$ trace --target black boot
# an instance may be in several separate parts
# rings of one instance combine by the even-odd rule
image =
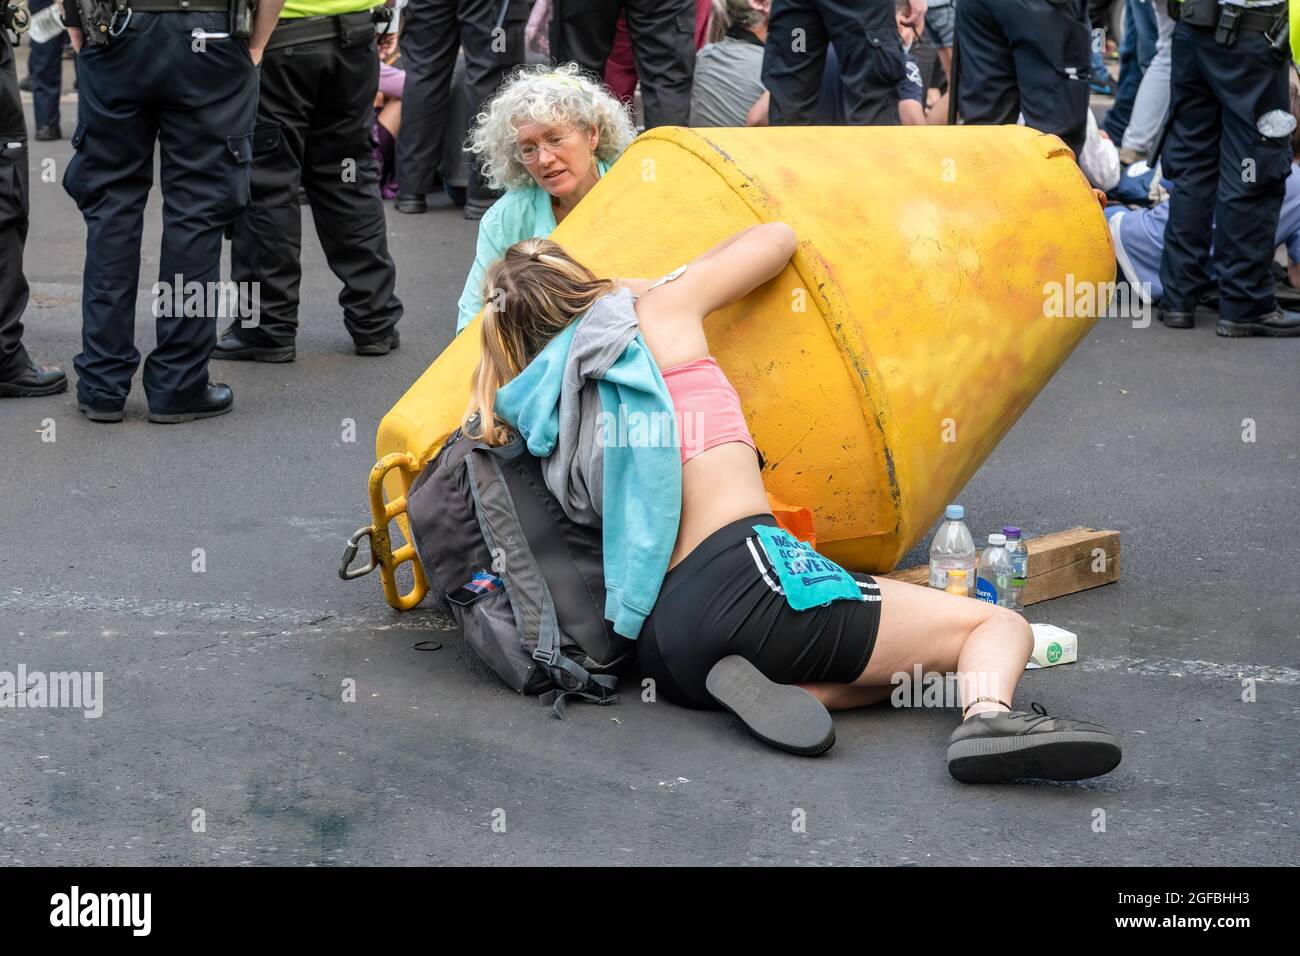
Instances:
[[[64,372],[56,368],[41,368],[30,362],[25,368],[21,368],[9,373],[0,379],[0,397],[34,397],[51,395],[67,391],[67,380]]]
[[[227,413],[233,408],[233,392],[228,385],[217,383],[210,383],[203,394],[194,402],[184,407],[179,407],[156,411],[151,407],[148,414],[149,421],[157,423],[177,423],[219,416]]]
[[[1257,318],[1245,320],[1229,320],[1220,318],[1215,331],[1219,336],[1230,337],[1262,336],[1271,337],[1291,337],[1300,335],[1300,313],[1281,309],[1276,309],[1271,312]]]
[[[230,325],[218,338],[211,357],[217,359],[244,361],[257,361],[273,363],[284,363],[293,362],[296,357],[295,345],[281,346],[266,346],[249,343],[239,337],[235,330],[235,325]]]
[[[422,214],[427,212],[427,201],[423,195],[406,195],[399,193],[396,199],[396,210],[401,213],[412,214]]]
[[[400,336],[397,328],[393,327],[389,336],[380,340],[364,344],[355,345],[355,354],[366,356],[381,356],[398,349],[400,345]]]

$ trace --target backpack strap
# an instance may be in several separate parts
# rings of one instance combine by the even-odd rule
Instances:
[[[613,675],[598,674],[589,676],[588,690],[554,690],[541,695],[539,699],[544,706],[552,706],[553,716],[559,719],[564,719],[566,698],[575,697],[599,705],[611,704],[620,700],[614,692],[618,678]],[[586,673],[580,666],[573,664],[577,669]]]

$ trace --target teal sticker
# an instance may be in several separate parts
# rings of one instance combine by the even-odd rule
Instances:
[[[863,600],[861,590],[853,577],[836,563],[814,551],[809,545],[780,528],[768,525],[754,525],[753,529],[759,537],[765,552],[776,571],[788,603],[793,610],[800,611],[827,604],[835,600]]]

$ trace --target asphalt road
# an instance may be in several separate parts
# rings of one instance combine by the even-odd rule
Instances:
[[[960,495],[981,535],[1009,520],[1039,533],[1085,524],[1123,532],[1121,582],[1031,608],[1027,616],[1079,632],[1080,663],[1026,674],[1016,702],[1103,721],[1123,736],[1125,760],[1110,776],[1080,784],[967,787],[947,776],[942,752],[955,712],[880,709],[837,715],[838,744],[813,761],[766,751],[724,715],[695,713],[629,696],[613,708],[575,707],[565,723],[498,685],[435,614],[388,610],[373,579],[345,584],[335,574],[344,538],[367,520],[364,494],[375,425],[448,339],[476,228],[450,207],[417,218],[390,213],[390,238],[406,310],[401,351],[381,359],[354,357],[336,305],[337,287],[308,223],[297,364],[213,366],[237,394],[233,415],[180,427],[148,425],[138,379],[123,425],[93,425],[77,414],[73,397],[0,402],[0,669],[103,671],[103,716],[92,720],[72,710],[0,710],[0,864],[651,864],[1279,864],[1296,862],[1300,680],[1299,341],[1226,341],[1207,328],[1179,333],[1103,319]],[[40,181],[45,158],[62,174],[67,141],[34,145],[27,346],[40,361],[69,367],[78,349],[83,222],[57,182]],[[158,265],[158,194],[147,212],[137,344],[146,353],[154,338],[145,295]],[[1257,441],[1242,442],[1242,419],[1256,420]],[[1255,678],[1255,702],[1242,702],[1243,678]],[[341,701],[346,678],[356,681],[356,702]],[[344,419],[356,420],[356,442],[343,441]],[[444,642],[434,653],[412,647],[427,637]],[[206,570],[193,571],[194,549],[203,548]]]

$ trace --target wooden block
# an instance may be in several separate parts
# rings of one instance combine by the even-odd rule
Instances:
[[[1120,573],[1120,535],[1118,531],[1077,528],[1025,540],[1028,555],[1027,577],[1023,599],[1025,606],[1117,581]],[[892,579],[920,585],[928,585],[929,573],[928,565],[901,570],[887,575]]]

